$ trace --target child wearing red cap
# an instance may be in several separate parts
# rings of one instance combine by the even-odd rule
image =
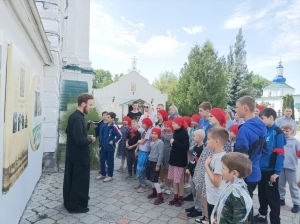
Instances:
[[[144,131],[143,131],[142,135],[141,140],[138,141],[138,147],[135,152],[135,155],[138,156],[137,167],[136,173],[139,181],[139,183],[135,188],[135,190],[136,188],[138,193],[142,193],[148,190],[145,177],[146,166],[148,159],[148,158],[150,151],[151,134],[152,126],[153,124],[151,119],[149,118],[144,118],[142,121],[142,127]]]
[[[119,129],[122,135],[122,137],[118,145],[117,153],[116,157],[120,159],[121,159],[121,165],[119,169],[116,171],[121,172],[126,172],[126,168],[125,164],[127,156],[126,142],[128,134],[130,131],[131,121],[132,121],[130,117],[126,116],[124,116],[122,123],[123,124],[121,128]]]
[[[173,137],[173,132],[172,121],[165,121],[164,124],[164,130],[162,133],[161,138],[164,143],[163,160],[162,173],[163,171],[163,179],[160,179],[164,181],[164,187],[162,190],[162,192],[169,195],[172,194],[173,190],[171,183],[171,182],[168,178],[169,161],[171,149],[170,141]]]
[[[152,188],[153,192],[146,197],[149,199],[158,197],[154,202],[155,206],[156,205],[163,203],[164,201],[159,183],[158,183],[160,167],[163,159],[163,154],[164,144],[162,140],[160,140],[161,134],[161,130],[158,128],[153,128],[152,131],[152,135],[151,133],[152,140],[150,144],[150,153],[148,159],[146,171],[146,178],[152,182]]]
[[[238,134],[238,129],[239,125],[237,124],[233,124],[233,125],[229,127],[229,135],[231,143],[231,151],[234,151],[234,146],[236,141],[236,137]]]
[[[157,122],[155,123],[155,127],[158,128],[160,128],[162,132],[164,129],[164,122],[167,121],[168,121],[168,114],[165,110],[161,109],[163,110],[158,110],[157,113]]]
[[[187,165],[187,152],[189,149],[189,139],[187,131],[186,132],[187,127],[186,123],[182,117],[177,117],[172,120],[172,125],[174,130],[173,139],[170,140],[170,144],[172,148],[171,150],[169,162],[169,166],[168,179],[173,180],[174,194],[174,199],[167,204],[171,205],[175,205],[177,207],[181,207],[184,202],[183,198],[184,192],[184,176],[185,168]]]
[[[259,112],[265,109],[266,107],[261,105],[257,105],[254,111],[254,113],[255,117],[259,117]]]

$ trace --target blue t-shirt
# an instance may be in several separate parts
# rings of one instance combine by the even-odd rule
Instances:
[[[204,118],[201,118],[198,124],[198,129],[200,129],[204,130],[205,134],[205,137],[203,142],[205,143],[207,140],[207,133],[209,129],[213,128],[213,126],[209,124],[209,120],[205,120]]]

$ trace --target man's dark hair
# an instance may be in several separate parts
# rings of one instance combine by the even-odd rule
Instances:
[[[107,111],[103,111],[102,113],[102,117],[104,114],[108,114],[108,112]]]
[[[107,112],[107,117],[108,115],[113,119],[117,118],[116,117],[116,114],[113,112],[109,112],[108,114]]]
[[[259,117],[265,116],[265,117],[269,118],[271,115],[275,121],[276,117],[277,119],[277,114],[275,110],[271,108],[265,108],[265,109],[259,112]]]
[[[93,95],[87,93],[83,93],[79,95],[77,99],[78,106],[81,106],[82,103],[86,103],[89,101],[87,100],[94,99]]]
[[[135,100],[132,104],[132,105],[137,104],[139,103],[136,101]]]

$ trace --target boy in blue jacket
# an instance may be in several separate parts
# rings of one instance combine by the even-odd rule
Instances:
[[[254,218],[254,221],[258,223],[266,223],[267,219],[268,205],[270,208],[270,220],[271,224],[280,224],[280,197],[278,187],[278,179],[279,175],[282,170],[284,161],[284,146],[286,143],[286,139],[281,129],[275,124],[275,120],[277,116],[276,111],[271,108],[267,108],[259,112],[259,116],[264,123],[267,127],[267,134],[265,138],[267,146],[267,148],[263,154],[260,161],[260,165],[262,177],[258,185],[258,196],[260,205],[259,212]]]
[[[114,122],[115,117],[116,119],[116,115],[114,112],[111,112],[107,113],[106,118],[107,124],[103,126],[101,130],[100,131],[100,139],[101,139],[100,143],[101,153],[100,157],[101,173],[102,177],[98,179],[105,179],[102,181],[107,182],[112,181],[114,166],[114,154],[117,141],[118,142],[119,142],[122,136],[121,132],[120,132],[118,127]],[[107,161],[108,169],[108,177],[106,177],[105,161],[106,163]]]
[[[253,196],[253,192],[261,178],[261,173],[260,166],[259,162],[262,154],[263,144],[265,142],[264,138],[267,132],[267,129],[265,125],[259,118],[254,116],[255,104],[255,100],[251,97],[245,96],[238,99],[236,103],[236,112],[240,118],[244,119],[246,123],[239,125],[238,132],[234,149],[235,152],[239,152],[248,155],[252,163],[252,172],[245,180],[251,199]]]

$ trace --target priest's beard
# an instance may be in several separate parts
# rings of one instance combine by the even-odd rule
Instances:
[[[83,113],[86,114],[90,113],[89,112],[89,110],[87,110],[87,106],[86,105],[83,109]]]

